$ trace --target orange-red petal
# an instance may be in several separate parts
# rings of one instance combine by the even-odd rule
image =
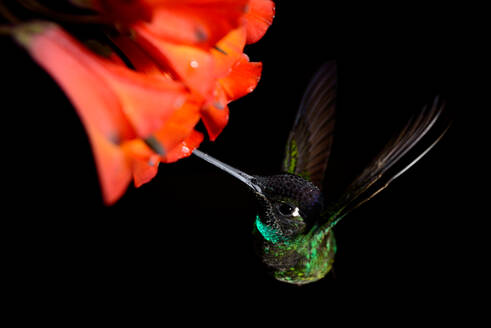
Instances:
[[[190,89],[200,94],[205,98],[210,97],[214,84],[215,79],[214,72],[214,63],[213,58],[210,52],[191,46],[175,44],[158,37],[142,25],[134,28],[136,33],[135,40],[162,66],[169,67]]]
[[[131,178],[131,169],[125,154],[121,147],[117,144],[122,140],[133,136],[132,129],[121,111],[117,97],[107,86],[107,84],[84,65],[85,51],[79,47],[75,41],[54,24],[37,23],[33,25],[19,26],[15,33],[21,44],[27,48],[31,55],[59,84],[73,103],[87,131],[94,155],[103,197],[105,204],[112,204],[124,194]]]
[[[106,205],[110,205],[116,202],[125,192],[131,180],[131,167],[125,153],[121,147],[111,142],[96,129],[86,126],[87,131],[93,152],[104,202]]]
[[[244,54],[234,65],[229,75],[219,80],[219,84],[223,89],[226,95],[228,101],[232,101],[241,97],[253,91],[256,87],[260,79],[262,70],[262,63],[258,62],[249,62],[248,57]]]
[[[207,130],[210,140],[214,141],[223,130],[227,124],[229,119],[229,109],[227,105],[221,105],[218,107],[215,105],[206,105],[201,111],[201,118]]]
[[[134,130],[121,109],[119,99],[112,89],[108,87],[107,82],[92,70],[87,63],[93,55],[56,25],[48,23],[38,23],[18,26],[15,32],[19,40],[27,49],[35,61],[47,71],[57,82],[69,97],[86,127],[97,128],[106,138],[115,142],[134,137]]]
[[[137,186],[149,181],[156,173],[159,157],[154,153],[140,140],[135,140],[135,129],[142,136],[149,135],[161,128],[167,119],[171,117],[189,95],[182,85],[156,74],[146,75],[130,70],[119,64],[99,57],[91,53],[59,27],[53,24],[37,23],[18,27],[15,33],[21,44],[25,46],[32,56],[58,83],[64,90],[74,105],[87,131],[93,150],[105,204],[111,204],[121,197],[128,185],[132,175]],[[192,128],[186,126],[187,135],[174,133],[175,128],[168,131],[169,147],[174,147],[189,135]],[[196,123],[197,113],[189,119],[188,126]],[[185,155],[174,150],[174,158]],[[184,124],[185,117],[177,121]]]
[[[246,40],[246,30],[244,26],[231,31],[222,39],[217,43],[215,48],[211,50],[215,64],[214,70],[215,76],[220,77],[226,76],[231,70],[236,61],[239,60],[242,55],[245,46]]]
[[[152,179],[157,174],[159,162],[162,160],[166,162],[173,162],[185,156],[189,156],[193,149],[197,147],[202,139],[202,135],[193,129],[200,117],[199,115],[200,103],[190,99],[165,122],[161,129],[156,132],[151,136],[165,154],[158,155],[154,152],[140,139],[127,142],[125,146],[127,155],[131,158],[132,169],[135,186],[138,187]]]
[[[262,67],[262,63],[249,62],[248,57],[243,53],[233,66],[228,75],[218,80],[214,93],[214,97],[212,101],[208,101],[203,107],[201,111],[201,118],[207,130],[210,140],[214,141],[222,131],[227,124],[229,119],[229,109],[227,105],[229,102],[239,98],[253,91],[257,85],[261,75]]]
[[[169,0],[161,1],[160,5],[153,6],[152,17],[151,22],[145,23],[146,27],[150,30],[157,36],[171,42],[209,48],[212,47],[231,30],[236,28],[242,23],[241,19],[246,11],[248,0]]]
[[[244,18],[247,29],[247,44],[255,43],[262,38],[269,27],[272,23],[273,19],[275,15],[275,3],[270,0],[249,0],[249,9]]]
[[[153,136],[160,144],[163,148],[165,152],[167,152],[175,147],[190,135],[200,118],[200,112],[201,102],[190,99],[178,110],[174,112],[170,118],[164,123],[160,129],[153,134]]]
[[[133,174],[133,178],[135,187],[139,187],[153,179],[156,175],[158,171],[159,160],[149,161],[134,160],[132,168]]]
[[[183,85],[172,80],[156,75],[147,75],[132,71],[120,66],[112,65],[106,65],[105,72],[109,72],[106,78],[107,82],[117,94],[123,110],[133,125],[139,137],[146,137],[160,128],[163,123],[171,116],[173,112],[180,108],[187,98],[188,93]],[[101,71],[101,76],[105,73]]]
[[[174,162],[182,158],[187,157],[191,155],[193,150],[199,146],[203,139],[203,134],[194,130],[193,130],[185,140],[180,143],[172,149],[162,158],[162,162],[169,163]]]
[[[188,95],[185,88],[182,84],[157,75],[147,75],[133,71],[125,67],[91,53],[78,42],[57,26],[51,24],[44,31],[33,36],[27,47],[34,59],[53,76],[71,99],[85,124],[94,124],[110,139],[116,141],[125,140],[134,137],[135,131],[138,136],[146,137],[159,128],[166,119],[183,104]]]
[[[140,139],[136,139],[128,142],[123,145],[124,150],[127,157],[131,164],[131,169],[135,187],[139,187],[145,183],[149,182],[157,173],[160,161],[160,157],[156,154]]]

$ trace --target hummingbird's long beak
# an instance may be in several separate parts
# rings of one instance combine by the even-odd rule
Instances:
[[[257,183],[255,178],[218,160],[203,152],[197,149],[193,150],[193,154],[202,159],[224,171],[228,173],[241,181],[247,185],[257,193],[261,193],[262,192],[260,187]]]

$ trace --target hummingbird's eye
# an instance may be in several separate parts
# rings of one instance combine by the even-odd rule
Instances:
[[[278,211],[281,212],[279,213],[285,216],[291,215],[293,213],[294,209],[293,207],[285,203],[280,203],[278,207]]]

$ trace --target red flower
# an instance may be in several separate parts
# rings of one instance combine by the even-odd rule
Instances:
[[[157,37],[176,43],[205,47],[212,47],[231,30],[242,24],[241,19],[246,11],[249,0],[135,0],[131,1],[109,0],[94,0],[90,1],[82,1],[85,6],[89,5],[117,23],[121,23],[128,27],[147,30]]]
[[[96,55],[57,25],[49,23],[36,23],[21,25],[16,28],[14,34],[31,55],[61,86],[75,107],[87,131],[93,151],[105,202],[110,205],[123,194],[132,179],[137,187],[149,181],[155,176],[160,162],[173,162],[190,155],[203,139],[203,135],[193,129],[198,121],[202,119],[211,140],[215,140],[227,124],[229,116],[228,104],[254,90],[261,76],[262,64],[251,62],[243,52],[245,44],[259,40],[270,24],[274,14],[274,2],[267,0],[140,0],[126,1],[104,0],[72,0],[72,2],[98,10],[106,21],[114,23],[121,35],[110,34],[112,45],[118,47],[125,60],[113,52]],[[133,69],[125,66],[129,60]]]
[[[135,180],[135,185],[139,185],[148,179],[149,174],[142,174],[142,169],[156,168],[161,156],[165,161],[168,151],[174,151],[173,159],[177,158],[174,150],[191,133],[185,124],[194,126],[198,120],[199,106],[188,106],[185,102],[189,95],[183,85],[165,77],[151,74],[142,74],[128,69],[121,65],[97,56],[86,49],[58,26],[50,23],[38,23],[17,27],[16,36],[40,65],[53,76],[73,103],[87,130],[95,155],[105,201],[110,204],[121,197],[133,173]],[[177,118],[181,117],[179,123],[182,129],[187,129],[186,133],[177,136],[173,133],[166,134],[161,131],[167,128]],[[157,155],[142,141],[153,135],[157,135],[162,152]],[[184,108],[185,118],[175,112],[180,108]]]
[[[175,78],[181,81],[196,95],[201,96],[204,104],[202,108],[202,118],[211,140],[215,140],[227,124],[229,115],[228,103],[252,91],[257,84],[261,74],[261,63],[250,63],[242,57],[245,44],[258,41],[264,34],[274,18],[274,2],[270,0],[252,0],[248,1],[226,0],[164,0],[158,1],[142,0],[126,3],[108,0],[94,0],[95,7],[103,12],[111,12],[127,23],[124,29],[133,31],[133,38],[160,67],[164,67]],[[214,31],[209,38],[197,38],[196,36],[205,30]],[[140,15],[141,8],[145,8],[146,15]],[[140,9],[135,8],[139,3]],[[163,20],[167,14],[171,15]],[[233,26],[240,26],[232,30]]]

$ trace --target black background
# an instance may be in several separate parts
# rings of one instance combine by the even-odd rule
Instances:
[[[172,306],[190,310],[212,305],[211,317],[228,309],[240,309],[251,315],[271,312],[276,318],[296,314],[301,317],[311,313],[350,315],[364,309],[377,319],[395,310],[401,320],[432,314],[437,319],[457,315],[473,298],[470,293],[481,289],[475,282],[475,256],[479,250],[478,221],[467,210],[473,206],[465,197],[474,192],[467,185],[472,146],[465,138],[469,131],[463,122],[477,110],[472,103],[478,84],[473,75],[480,75],[479,26],[462,22],[467,13],[453,11],[445,7],[340,8],[334,5],[318,8],[318,2],[283,1],[278,3],[275,21],[263,39],[245,50],[253,61],[263,61],[264,68],[261,81],[253,93],[231,104],[230,122],[216,142],[204,141],[201,150],[251,174],[271,174],[279,172],[286,138],[305,87],[316,70],[327,60],[337,59],[339,83],[335,144],[328,170],[328,190],[341,191],[394,132],[438,93],[447,102],[447,115],[454,123],[443,140],[425,157],[385,191],[346,218],[335,229],[338,248],[333,274],[320,281],[300,288],[277,282],[267,274],[253,252],[251,230],[256,211],[253,196],[237,181],[196,158],[186,158],[177,163],[161,165],[157,178],[137,190],[132,185],[114,207],[103,206],[92,154],[84,129],[71,105],[52,79],[33,63],[25,52],[6,37],[2,37],[2,100],[4,143],[3,153],[5,197],[4,224],[3,270],[9,274],[5,284],[15,291],[13,298],[39,305],[52,297],[69,310],[103,312],[112,307],[145,307],[157,313]]]

